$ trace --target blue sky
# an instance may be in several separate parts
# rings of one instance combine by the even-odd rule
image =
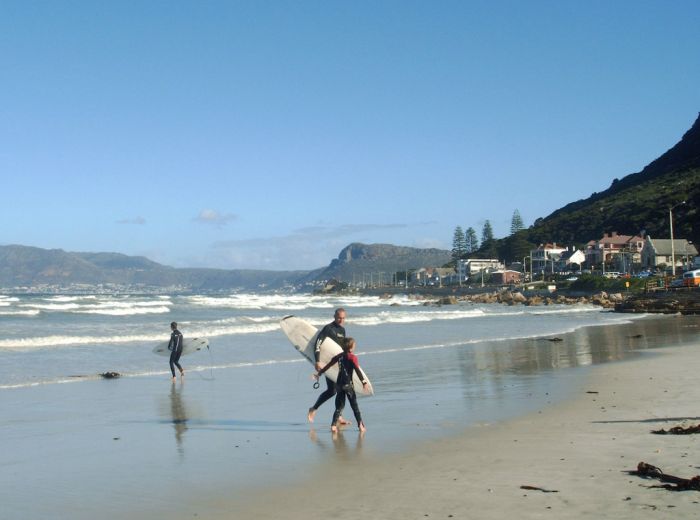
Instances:
[[[268,269],[309,269],[325,266],[351,241],[450,249],[455,226],[474,227],[479,235],[487,218],[498,238],[507,235],[515,208],[527,225],[568,203],[607,188],[614,179],[638,171],[677,142],[700,112],[700,1],[276,1],[0,1],[0,171],[2,175],[0,244],[19,244],[76,251],[111,251],[143,256],[173,266]]]

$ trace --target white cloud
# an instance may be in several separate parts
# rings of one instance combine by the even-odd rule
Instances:
[[[239,217],[230,213],[223,214],[213,209],[203,209],[193,220],[200,223],[213,226],[218,228],[222,228],[230,222],[235,220]]]

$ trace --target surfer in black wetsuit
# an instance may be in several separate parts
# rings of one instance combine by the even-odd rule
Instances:
[[[172,321],[171,326],[172,332],[168,346],[168,350],[171,351],[169,364],[172,374],[172,380],[175,381],[176,379],[175,367],[178,368],[182,378],[184,375],[184,371],[179,362],[179,360],[182,354],[183,344],[183,336],[177,328],[177,323]]]
[[[319,362],[320,350],[322,342],[328,337],[334,340],[342,347],[344,346],[346,332],[344,326],[346,315],[346,311],[342,308],[337,308],[334,314],[334,321],[326,325],[317,336],[314,353],[315,359],[315,370],[319,371],[323,368]],[[326,401],[336,394],[336,383],[326,376],[327,389],[320,395],[315,403],[308,411],[308,421],[313,423],[315,414],[319,407]],[[350,423],[341,417],[339,419],[340,424],[348,424]]]
[[[353,373],[357,373],[358,376],[363,385],[363,389],[367,389],[368,381],[366,376],[360,367],[357,356],[353,353],[356,341],[352,338],[347,338],[342,353],[338,354],[332,358],[326,366],[319,370],[315,376],[316,379],[337,362],[339,366],[339,372],[337,380],[337,393],[335,401],[336,409],[333,418],[331,428],[332,432],[337,432],[339,420],[347,398],[349,401],[357,422],[360,431],[365,433],[366,429],[361,416],[353,383]]]

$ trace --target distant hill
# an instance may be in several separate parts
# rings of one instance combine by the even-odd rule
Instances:
[[[687,202],[673,210],[675,237],[688,239],[696,243],[700,243],[700,226],[698,210],[700,206],[700,115],[691,128],[686,132],[678,143],[639,172],[614,180],[609,188],[599,193],[594,193],[589,197],[569,204],[538,220],[530,228],[520,232],[522,238],[533,244],[554,241],[563,244],[584,244],[590,240],[602,237],[604,232],[617,231],[623,234],[634,235],[643,231],[652,237],[669,238],[669,208],[683,201]]]
[[[0,246],[0,287],[10,288],[24,286],[59,285],[65,287],[78,284],[96,285],[109,284],[155,287],[187,287],[195,291],[234,290],[257,290],[276,289],[297,283],[298,279],[307,275],[308,271],[231,270],[196,268],[179,269],[159,264],[144,257],[126,255],[115,253],[77,253],[54,249],[50,250],[20,245]]]
[[[349,282],[362,280],[363,276],[372,276],[375,281],[381,272],[384,281],[390,281],[392,275],[398,271],[414,270],[423,267],[441,267],[451,260],[451,251],[429,248],[417,248],[398,246],[387,244],[370,244],[352,243],[344,248],[336,259],[326,268],[317,273],[313,273],[314,278],[323,280],[334,279]]]

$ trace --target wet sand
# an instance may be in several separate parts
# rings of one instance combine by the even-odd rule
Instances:
[[[218,504],[219,518],[289,518],[293,519],[356,518],[409,519],[414,518],[659,518],[665,515],[681,518],[694,517],[700,506],[700,491],[675,492],[648,487],[660,483],[627,474],[642,461],[658,466],[666,473],[689,478],[700,473],[700,435],[671,436],[651,435],[650,430],[700,423],[700,387],[696,382],[700,369],[700,337],[695,344],[645,351],[633,360],[599,365],[590,370],[584,388],[572,399],[518,419],[470,428],[456,437],[418,444],[412,450],[374,460],[344,454],[296,487],[263,491],[242,501]],[[686,326],[699,331],[697,319],[689,319]],[[534,486],[551,492],[525,489],[520,486]]]

